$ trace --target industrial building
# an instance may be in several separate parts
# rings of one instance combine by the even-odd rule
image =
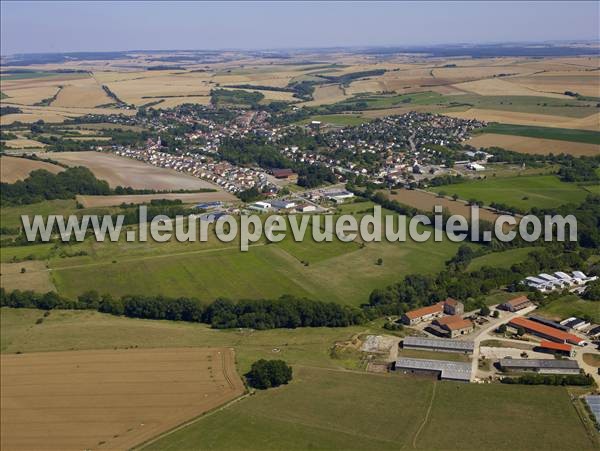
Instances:
[[[472,341],[437,338],[414,337],[408,336],[403,339],[402,346],[406,349],[416,349],[436,351],[467,353],[473,353],[474,347],[474,342]]]
[[[469,382],[471,378],[472,366],[470,363],[466,363],[449,361],[424,359],[404,358],[399,358],[394,365],[394,370],[405,373],[430,375],[434,375],[443,380],[449,380]]]
[[[581,372],[577,362],[573,360],[541,359],[520,359],[504,358],[499,361],[501,369],[505,371],[531,371],[546,374],[578,374]]]
[[[517,317],[510,320],[508,324],[515,328],[521,327],[527,332],[558,343],[568,343],[581,346],[585,344],[585,340],[573,334],[562,331],[546,325],[535,322],[525,318]]]
[[[527,318],[529,319],[544,325],[551,327],[567,332],[569,331],[569,328],[564,325],[561,324],[554,321],[550,320],[537,316],[531,316]]]
[[[521,282],[541,292],[550,292],[556,290],[560,290],[573,287],[582,286],[597,279],[597,276],[588,277],[587,275],[580,271],[573,271],[571,275],[561,271],[557,271],[552,275],[544,273],[540,274],[536,277],[532,276],[527,277]]]
[[[520,296],[503,303],[498,307],[502,309],[511,312],[515,312],[523,309],[533,304],[526,296]]]
[[[271,201],[271,206],[279,210],[284,209],[289,209],[293,208],[297,205],[294,201],[284,200],[275,200]]]

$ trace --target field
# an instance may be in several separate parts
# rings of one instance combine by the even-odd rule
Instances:
[[[235,370],[233,352],[227,348],[171,348],[171,349],[84,351],[19,354],[1,354],[2,388],[2,448],[14,450],[41,449],[126,449],[214,408],[243,393],[244,387]]]
[[[577,142],[568,142],[563,140],[535,138],[512,135],[505,135],[485,132],[484,134],[476,135],[465,143],[478,148],[486,148],[495,146],[527,154],[541,154],[543,155],[564,153],[576,156],[591,156],[600,154],[600,144],[592,144]]]
[[[426,449],[438,448],[440,442],[444,443],[443,449],[526,449],[547,445],[559,449],[593,449],[594,445],[587,437],[564,388],[443,383],[434,384],[433,379],[407,377],[396,375],[378,375],[344,370],[344,361],[330,358],[330,344],[363,333],[383,333],[373,324],[347,328],[315,328],[259,331],[213,330],[205,325],[164,321],[137,320],[85,311],[52,311],[42,324],[34,324],[43,315],[40,310],[2,308],[0,312],[0,350],[4,353],[25,352],[22,358],[39,351],[140,348],[177,348],[193,346],[235,347],[238,373],[246,372],[251,363],[259,358],[282,358],[293,365],[294,379],[288,386],[257,393],[224,409],[203,417],[189,426],[172,433],[149,445],[149,449],[260,449],[275,448],[306,449],[312,447],[359,449],[411,447]],[[476,424],[477,434],[460,434],[460,424]],[[553,424],[541,437],[539,431],[543,424]],[[465,408],[456,409],[456,402],[464,403]],[[455,434],[452,441],[446,441],[447,434]],[[489,418],[501,419],[500,426]]]
[[[558,449],[594,449],[594,444],[587,436],[565,389],[560,387],[539,387],[463,384],[394,375],[384,376],[296,367],[295,379],[288,387],[256,394],[163,438],[144,449],[154,450],[199,449],[307,449],[311,448],[376,449],[414,448],[419,449],[458,449],[523,450],[546,446]],[[471,425],[478,433],[466,434],[463,429],[465,424]],[[231,427],[239,433],[230,434]],[[457,410],[457,402],[464,406]],[[541,437],[539,430],[546,431]]]
[[[132,203],[137,204],[144,203],[148,203],[153,199],[178,199],[185,203],[192,203],[214,201],[236,201],[237,199],[233,195],[223,191],[217,191],[215,192],[183,193],[149,194],[137,195],[124,195],[94,196],[78,195],[77,200],[85,207],[97,207],[116,206],[125,203]]]
[[[50,163],[15,157],[3,156],[0,160],[0,179],[2,183],[13,183],[19,180],[23,180],[28,177],[29,173],[34,170],[43,169],[55,174],[63,170],[63,168],[59,166]]]
[[[431,188],[435,192],[445,191],[449,194],[457,194],[460,198],[465,200],[474,199],[482,201],[487,205],[496,202],[527,210],[533,207],[544,208],[554,207],[560,204],[579,203],[583,201],[588,194],[585,190],[574,184],[562,182],[556,176],[549,175],[545,176],[490,177],[485,179]]]
[[[529,253],[536,249],[535,247],[523,247],[521,248],[511,249],[500,252],[496,252],[478,257],[477,257],[471,261],[467,269],[470,271],[475,271],[480,269],[485,266],[500,268],[509,268],[514,264],[524,261]]]
[[[540,308],[538,311],[541,315],[554,319],[565,319],[574,316],[588,316],[595,322],[600,322],[600,310],[597,303],[592,301],[584,300],[575,295],[567,295],[555,300]]]
[[[55,288],[51,280],[50,275],[43,261],[25,261],[18,263],[0,263],[0,270],[2,277],[1,286],[7,290],[11,291],[16,289],[27,290],[31,290],[44,293],[50,291],[55,291]],[[4,254],[2,259],[4,262]]]
[[[498,134],[522,136],[536,138],[586,143],[600,146],[600,131],[578,130],[547,127],[526,126],[510,124],[492,124],[484,129],[486,133],[494,133]]]
[[[106,180],[111,187],[122,186],[128,186],[138,189],[173,190],[185,189],[189,190],[210,188],[219,189],[214,185],[195,177],[180,173],[173,170],[154,166],[135,160],[110,154],[90,151],[82,152],[54,152],[50,154],[38,154],[44,157],[46,156],[69,166],[86,166],[100,179]]]
[[[463,201],[457,201],[444,197],[439,197],[433,193],[417,190],[396,189],[396,194],[389,193],[388,197],[402,204],[428,212],[433,212],[435,206],[440,205],[452,213],[469,218],[471,213],[470,206]],[[480,209],[479,213],[480,219],[492,222],[496,220],[498,215],[486,209]],[[445,191],[447,195],[453,194],[452,188],[456,185],[452,185],[439,190]]]

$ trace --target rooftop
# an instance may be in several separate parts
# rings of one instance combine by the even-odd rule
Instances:
[[[572,348],[570,345],[562,343],[558,343],[550,341],[544,340],[542,340],[539,345],[539,347],[555,350],[569,352],[571,352]]]
[[[437,313],[443,311],[443,305],[440,303],[425,307],[406,312],[405,315],[410,319],[414,319],[431,314]]]
[[[502,367],[513,368],[540,368],[547,369],[579,369],[578,363],[573,360],[540,359],[519,359],[505,358],[500,360],[500,364]]]
[[[528,296],[521,296],[514,298],[506,302],[506,304],[509,304],[513,306],[517,306],[524,303],[529,302],[529,299],[526,297]]]
[[[466,352],[473,352],[474,346],[474,342],[472,341],[437,338],[414,337],[409,336],[403,339],[403,345],[412,346],[428,347],[442,349],[460,350]]]
[[[510,320],[509,324],[522,327],[530,330],[556,339],[560,341],[567,341],[571,343],[578,344],[584,340],[577,336],[576,335],[564,332],[543,324],[537,323],[528,319],[517,317]]]
[[[467,363],[439,360],[404,358],[399,358],[395,364],[395,369],[427,370],[426,371],[441,371],[441,377],[447,379],[470,380],[471,376],[472,367],[471,363]]]

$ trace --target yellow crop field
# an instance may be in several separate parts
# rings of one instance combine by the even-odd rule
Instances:
[[[514,112],[510,111],[488,110],[474,108],[463,112],[455,112],[445,113],[446,115],[456,117],[467,119],[476,119],[488,122],[496,122],[521,125],[530,125],[551,127],[593,130],[600,131],[600,113],[596,113],[592,115],[582,118],[576,118],[527,113]]]
[[[313,96],[314,100],[305,103],[305,105],[310,106],[314,106],[333,103],[341,101],[347,98],[344,90],[339,85],[335,84],[336,85],[325,85],[316,87]]]
[[[87,86],[67,86],[60,90],[56,99],[51,105],[57,107],[81,107],[92,108],[99,105],[114,103],[114,100],[110,98],[100,86],[94,83]]]
[[[561,98],[568,99],[568,97],[563,94],[549,93],[540,93],[540,92],[527,87],[498,78],[490,78],[474,81],[454,84],[454,87],[465,91],[484,96],[538,96],[542,95],[546,97]]]
[[[63,170],[62,167],[49,163],[41,161],[37,161],[25,158],[3,156],[0,160],[0,181],[3,183],[13,183],[19,180],[25,179],[29,174],[33,170],[43,169],[52,173],[57,173]]]
[[[570,72],[548,72],[526,77],[517,77],[510,80],[511,82],[538,92],[543,92],[545,96],[549,96],[549,93],[563,93],[566,91],[576,92],[582,95],[587,96],[600,97],[600,77],[597,72],[568,71]]]
[[[53,97],[58,92],[59,88],[58,86],[44,86],[20,88],[13,88],[5,89],[3,84],[2,86],[1,91],[8,96],[11,103],[22,105],[32,105],[46,99]]]
[[[473,137],[465,143],[477,147],[487,147],[496,146],[515,151],[530,154],[555,154],[564,153],[579,156],[585,155],[587,156],[600,155],[600,145],[556,140],[534,138],[518,136],[486,133]]]

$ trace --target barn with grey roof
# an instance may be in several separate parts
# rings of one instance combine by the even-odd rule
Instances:
[[[409,336],[404,338],[403,343],[403,348],[408,349],[420,349],[436,351],[468,353],[473,353],[474,347],[474,341],[435,338],[415,337]]]
[[[500,366],[503,370],[510,371],[531,371],[548,374],[578,374],[581,372],[577,362],[573,360],[540,359],[520,359],[504,358],[499,361]]]
[[[394,369],[396,371],[414,374],[431,374],[436,376],[442,380],[451,380],[469,382],[471,378],[472,369],[472,365],[468,363],[440,360],[421,359],[411,358],[400,358],[395,362]]]

